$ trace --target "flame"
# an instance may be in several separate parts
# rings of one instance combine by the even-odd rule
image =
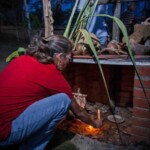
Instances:
[[[77,121],[74,123],[70,122],[72,123],[69,122],[67,125],[67,122],[63,122],[59,127],[62,127],[60,128],[65,129],[73,132],[76,133],[83,135],[85,135],[96,136],[100,134],[102,129],[100,128],[94,128],[92,125],[86,124],[79,120],[75,120]]]
[[[89,130],[93,130],[94,129],[93,126],[89,125],[88,128]]]

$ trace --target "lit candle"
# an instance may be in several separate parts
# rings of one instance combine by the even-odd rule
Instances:
[[[100,110],[99,108],[97,112],[98,118],[99,121],[101,116],[100,115]]]

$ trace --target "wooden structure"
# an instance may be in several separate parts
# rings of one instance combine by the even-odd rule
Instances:
[[[132,125],[129,130],[128,133],[132,135],[132,141],[147,141],[149,144],[150,138],[150,108],[148,101],[150,101],[150,56],[139,56],[135,57],[136,59],[136,64],[143,81],[146,91],[148,98],[147,100],[144,96],[144,93],[137,76],[133,65],[130,59],[126,56],[120,56],[100,55],[100,62],[102,65],[107,84],[111,97],[115,102],[116,105],[124,107],[131,107],[133,115],[132,116]],[[96,102],[100,102],[105,104],[109,104],[108,99],[102,79],[97,65],[93,59],[89,56],[74,56],[73,62],[65,73],[65,76],[70,83],[74,92],[80,87],[83,93],[87,94],[87,101]],[[102,0],[99,4],[111,2],[116,2],[115,17],[119,17],[121,9],[121,2],[132,2],[137,0],[113,0],[115,1]],[[113,27],[113,39],[119,41],[119,33],[118,28],[114,22]]]
[[[150,110],[149,106],[148,101],[150,102],[150,56],[139,56],[135,57],[137,66],[145,87],[148,99],[145,98],[144,93],[139,81],[132,63],[127,56],[120,56],[112,55],[114,56],[106,55],[100,56],[100,61],[102,65],[107,84],[111,97],[114,100],[116,105],[122,107],[128,107],[132,108],[132,125],[127,133],[131,135],[133,142],[143,141],[150,142]],[[74,92],[80,87],[83,93],[87,94],[87,101],[104,103],[105,104],[109,104],[104,85],[97,65],[94,60],[89,57],[81,56],[75,56],[72,62],[64,74],[67,79],[72,87]]]

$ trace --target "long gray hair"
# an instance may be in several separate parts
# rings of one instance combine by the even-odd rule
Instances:
[[[54,63],[53,57],[55,53],[62,53],[67,54],[72,51],[73,46],[72,48],[72,44],[68,39],[61,35],[53,35],[51,36],[46,40],[40,38],[40,40],[38,37],[34,37],[27,49],[26,54],[34,57],[40,62],[44,64]]]

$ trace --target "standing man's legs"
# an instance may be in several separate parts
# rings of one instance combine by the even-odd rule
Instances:
[[[21,143],[20,150],[44,150],[44,149],[52,137],[53,135],[54,130],[60,121],[63,119],[67,112],[70,106],[71,101],[70,101],[69,97],[65,94],[61,93],[62,94],[56,94],[56,95],[45,98],[39,101],[34,103],[27,108],[22,114],[13,121],[12,126],[11,134],[6,141],[0,142],[0,147],[2,144],[2,146],[14,144]]]
[[[106,48],[108,43],[108,37],[106,36],[102,36],[101,38],[100,36],[100,40],[101,46],[102,48]]]

